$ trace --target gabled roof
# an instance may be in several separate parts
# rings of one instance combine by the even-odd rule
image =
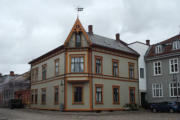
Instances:
[[[148,58],[149,57],[153,57],[162,55],[176,52],[180,52],[180,48],[179,50],[172,50],[172,45],[173,41],[180,40],[180,34],[179,34],[175,36],[161,42],[155,44],[151,46],[147,52],[146,56],[144,56]],[[158,45],[162,45],[164,50],[162,53],[158,54],[155,53],[155,47]]]
[[[139,41],[136,41],[128,44],[129,45],[131,45],[137,43],[144,45],[148,46],[150,46],[144,43]]]
[[[73,33],[75,32],[79,33],[77,32],[82,32],[89,43],[91,45],[92,44],[89,38],[88,37],[88,36],[85,30],[80,21],[78,17],[77,18],[74,25],[73,26],[69,34],[64,43],[64,45],[65,47],[70,40]]]
[[[120,40],[114,40],[109,38],[94,34],[88,34],[89,37],[92,42],[93,45],[97,45],[113,49],[128,53],[135,54],[135,55],[139,55],[137,52],[132,49],[128,47],[126,43]]]

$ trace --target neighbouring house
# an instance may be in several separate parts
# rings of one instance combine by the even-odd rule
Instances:
[[[14,98],[14,91],[15,87],[14,86],[15,82],[14,79],[19,75],[15,74],[14,74],[13,70],[12,72],[11,70],[9,75],[2,75],[0,78],[0,87],[1,101],[0,99],[1,103],[0,102],[1,106],[8,106],[8,104],[9,100]]]
[[[81,23],[79,19],[77,18],[73,27],[64,43],[64,44],[45,54],[29,62],[31,66],[31,108],[38,109],[56,110],[73,111],[83,111],[106,110],[122,110],[125,104],[139,104],[138,89],[139,78],[138,77],[138,60],[139,54],[135,51],[129,48],[125,42],[121,41],[118,34],[116,34],[116,40],[97,35],[93,33],[93,26],[91,25],[88,26],[88,32],[86,32]]]
[[[15,97],[13,98],[17,99],[21,99],[23,104],[25,105],[29,105],[30,103],[30,72],[27,72],[21,75],[16,78],[15,79],[15,88],[16,86],[15,93],[14,91]]]
[[[128,46],[140,54],[140,56],[138,60],[138,69],[139,73],[138,71],[139,75],[139,93],[140,105],[144,107],[146,106],[147,101],[146,94],[147,90],[146,83],[146,67],[144,57],[150,45],[150,40],[146,40],[146,43],[143,43],[138,41],[128,44]]]
[[[146,65],[147,79],[147,94],[148,102],[150,103],[154,103],[168,101],[180,101],[180,72],[179,74],[180,66],[180,35],[177,35],[173,37],[159,43],[152,45],[148,50],[145,56]]]
[[[9,75],[2,75],[0,78],[0,97],[1,95],[0,102],[1,102],[0,105],[3,106],[8,106],[8,103],[10,99],[13,99],[18,98],[23,100],[24,103],[27,102],[25,97],[24,99],[23,97],[26,96],[27,97],[26,93],[25,95],[23,94],[22,97],[22,98],[20,98],[20,96],[17,97],[17,93],[19,93],[21,91],[29,91],[30,89],[30,79],[31,78],[27,77],[29,73],[29,72],[26,73],[21,75],[15,74],[14,73],[12,70]],[[29,94],[30,96],[30,93]]]

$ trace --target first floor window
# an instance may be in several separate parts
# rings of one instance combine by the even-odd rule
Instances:
[[[58,104],[59,98],[59,88],[60,87],[56,86],[54,88],[54,103],[57,104]]]
[[[155,62],[154,63],[154,75],[161,75],[162,74],[161,67],[161,62],[159,61]]]
[[[84,70],[84,57],[72,57],[71,60],[71,72],[83,72]]]
[[[83,87],[81,86],[74,86],[74,103],[82,103],[83,101]]]
[[[35,89],[35,104],[37,104],[38,98],[38,89]]]
[[[119,73],[118,72],[118,68],[119,70],[118,65],[118,61],[114,61],[112,62],[113,66],[112,64],[113,70],[113,76],[117,77]]]
[[[120,97],[119,94],[120,94],[119,89],[121,87],[117,86],[113,86],[113,103],[115,104],[119,104],[119,100],[120,102],[119,97]]]
[[[129,63],[129,78],[132,79],[134,78],[134,63]]]
[[[103,91],[103,86],[101,85],[96,85],[96,104],[102,104],[103,102],[103,94],[102,89]]]
[[[180,96],[180,83],[179,82],[175,83],[177,82],[172,82],[174,83],[170,83],[170,97],[175,97]]]
[[[46,71],[47,73],[47,67],[45,63],[43,66],[42,64],[42,80],[45,80],[46,78],[46,73],[47,75]]]
[[[42,88],[42,92],[41,95],[42,93],[41,97],[42,99],[41,100],[42,104],[46,104],[46,89],[44,88]]]
[[[95,60],[96,64],[96,74],[102,74],[102,57],[96,57],[96,62]]]
[[[58,76],[59,74],[59,59],[56,59],[55,62],[55,76]]]
[[[31,71],[31,81],[34,82],[35,76],[34,72],[35,73],[34,69],[33,68]]]
[[[152,93],[153,97],[162,97],[163,95],[163,89],[162,84],[158,83],[154,83],[153,85],[152,83]]]
[[[170,73],[178,73],[179,69],[177,68],[179,67],[178,64],[178,58],[173,58],[175,59],[170,59],[169,63],[170,65]]]
[[[35,79],[37,82],[38,78],[38,66],[35,70]]]
[[[129,92],[130,100],[130,104],[136,103],[135,102],[135,88],[134,87],[130,87]]]

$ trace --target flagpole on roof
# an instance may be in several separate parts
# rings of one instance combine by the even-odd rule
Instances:
[[[78,7],[76,8],[77,12],[77,17],[79,17],[79,12],[82,12],[84,8],[80,7]]]

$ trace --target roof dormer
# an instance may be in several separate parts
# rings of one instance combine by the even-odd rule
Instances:
[[[155,54],[159,54],[163,52],[163,46],[162,45],[158,45],[156,46],[155,47]]]
[[[173,41],[172,46],[172,50],[175,50],[180,49],[180,40],[175,40],[177,41]]]

